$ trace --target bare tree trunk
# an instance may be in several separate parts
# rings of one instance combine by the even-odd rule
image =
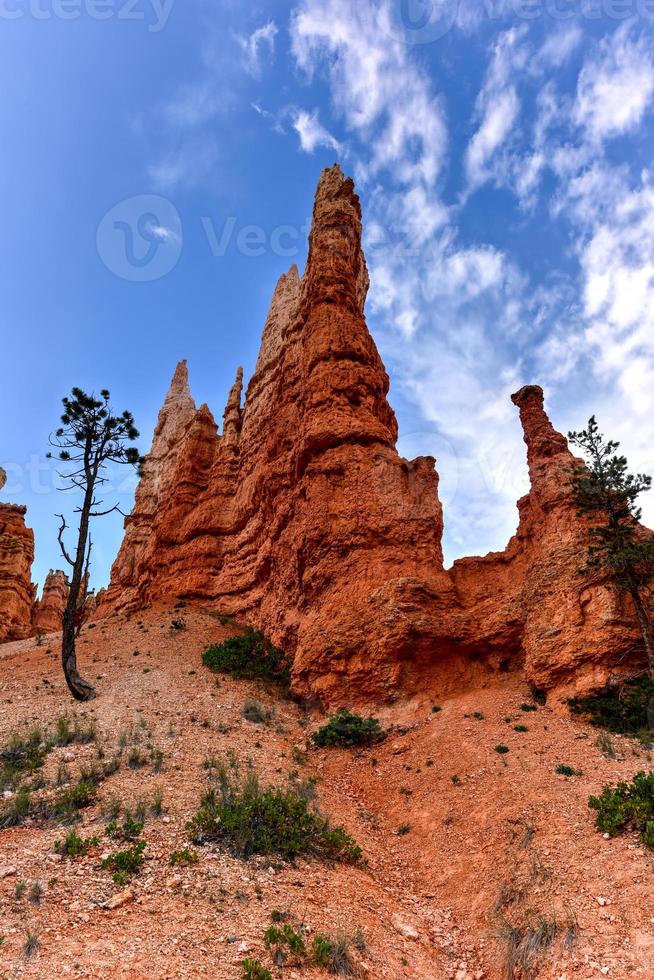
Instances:
[[[79,536],[68,598],[63,618],[62,651],[62,667],[68,687],[74,698],[80,701],[91,701],[97,695],[93,686],[83,679],[77,670],[76,651],[76,619],[85,566],[90,514],[93,497],[93,485],[89,479],[80,517]]]
[[[642,597],[638,588],[634,587],[630,592],[636,609],[637,616],[642,633],[645,647],[648,659],[650,677],[654,680],[654,631],[649,614],[643,602]]]
[[[76,635],[75,624],[75,604],[71,609],[69,602],[63,616],[62,653],[62,666],[67,685],[74,698],[80,701],[92,700],[96,693],[92,685],[82,678],[77,668],[75,644]]]

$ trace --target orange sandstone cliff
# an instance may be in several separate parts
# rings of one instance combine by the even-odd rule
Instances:
[[[0,642],[23,638],[31,635],[31,616],[35,593],[31,578],[31,567],[34,556],[34,538],[33,531],[25,526],[26,507],[12,504],[0,503]]]
[[[447,572],[441,559],[442,515],[434,459],[428,456],[406,461],[396,452],[397,422],[387,399],[389,380],[363,316],[369,277],[361,245],[361,209],[352,183],[336,166],[322,173],[316,196],[306,269],[301,279],[295,266],[279,280],[264,329],[258,361],[242,404],[242,372],[240,368],[225,407],[221,436],[208,406],[196,408],[190,394],[185,362],[180,362],[160,415],[133,509],[99,612],[139,608],[164,597],[202,598],[263,631],[292,654],[294,691],[328,704],[368,697],[387,698],[421,687],[440,691],[460,684],[485,668],[504,669],[523,663],[528,678],[543,688],[570,692],[601,683],[620,660],[623,668],[639,650],[632,618],[603,584],[590,585],[576,573],[586,536],[564,487],[573,456],[544,413],[542,389],[530,385],[513,396],[524,427],[531,481],[531,492],[519,502],[520,526],[504,552],[460,560]]]

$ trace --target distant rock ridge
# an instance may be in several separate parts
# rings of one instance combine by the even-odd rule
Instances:
[[[242,404],[243,374],[239,368],[224,411],[222,435],[207,405],[196,408],[190,394],[185,361],[179,364],[160,415],[123,541],[97,614],[140,608],[162,598],[200,598],[262,630],[292,654],[295,693],[330,704],[365,698],[392,698],[421,687],[442,690],[466,683],[488,667],[501,670],[524,662],[527,677],[539,686],[568,693],[603,681],[620,660],[628,667],[638,643],[632,619],[605,585],[590,585],[576,573],[586,537],[565,488],[565,471],[574,461],[565,439],[552,426],[544,410],[542,389],[531,385],[514,394],[525,434],[532,490],[519,503],[519,528],[504,552],[460,560],[445,572],[441,545],[443,521],[434,458],[403,459],[396,451],[397,423],[387,399],[389,380],[363,316],[369,277],[361,245],[361,210],[352,182],[337,165],[323,172],[316,192],[306,271],[300,279],[295,265],[278,282],[264,328],[260,352]]]

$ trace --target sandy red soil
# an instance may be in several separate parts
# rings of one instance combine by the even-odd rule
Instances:
[[[597,730],[546,707],[526,713],[519,707],[530,695],[518,674],[448,698],[435,713],[429,700],[408,701],[374,711],[385,726],[396,726],[386,743],[364,751],[311,749],[305,758],[297,752],[322,716],[250,683],[211,675],[199,662],[204,647],[234,632],[206,610],[168,607],[125,618],[110,618],[84,630],[79,649],[80,668],[97,686],[98,698],[88,706],[77,705],[68,697],[58,664],[56,636],[0,647],[0,739],[38,723],[53,728],[60,716],[95,722],[106,758],[117,750],[122,732],[164,751],[162,770],[121,768],[101,785],[98,804],[85,811],[77,833],[101,838],[100,847],[83,859],[62,859],[52,849],[66,829],[38,824],[0,831],[0,977],[241,978],[244,955],[260,958],[277,977],[320,977],[325,971],[299,965],[276,971],[262,941],[273,909],[288,910],[310,933],[362,929],[367,948],[354,954],[361,977],[500,980],[505,974],[507,928],[538,919],[557,920],[559,931],[532,974],[546,979],[654,977],[654,859],[633,835],[607,840],[594,828],[588,795],[651,764],[649,754],[635,741],[613,737],[616,759],[608,758],[597,745]],[[285,782],[291,770],[318,777],[318,805],[335,823],[342,823],[362,847],[368,864],[361,869],[302,860],[293,865],[269,859],[240,860],[218,847],[199,848],[200,862],[191,868],[171,868],[168,854],[187,843],[186,821],[195,813],[206,780],[202,763],[210,754],[226,760],[231,752],[245,770],[249,758],[264,782]],[[101,855],[117,849],[103,837],[107,800],[118,796],[126,806],[151,797],[156,787],[163,788],[165,817],[149,817],[144,830],[148,861],[133,882],[133,900],[111,911],[102,905],[120,890],[99,866]],[[72,773],[96,758],[97,744],[55,748],[46,761],[44,776],[51,783],[63,758]],[[255,725],[242,718],[243,702],[253,697],[276,712],[271,725]],[[19,881],[44,886],[39,905],[15,893]],[[33,959],[24,958],[26,932],[38,932],[41,946]],[[584,773],[569,779],[554,772],[562,762]],[[172,630],[171,619],[182,617],[187,628]],[[511,750],[502,757],[493,748],[501,742]],[[514,732],[515,724],[528,725],[528,732]]]

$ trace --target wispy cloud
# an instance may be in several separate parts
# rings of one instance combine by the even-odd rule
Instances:
[[[611,36],[601,42],[597,55],[586,62],[579,76],[574,114],[575,123],[584,128],[589,138],[599,141],[627,132],[639,124],[645,112],[651,104],[654,93],[654,62],[652,58],[651,38],[637,37],[632,22],[627,22]]]
[[[524,28],[513,28],[500,35],[494,46],[486,79],[477,99],[476,110],[481,121],[466,150],[465,165],[469,191],[494,178],[493,162],[499,149],[505,144],[515,125],[520,113],[520,104],[515,83],[515,73],[524,67],[526,59],[526,50],[522,42],[525,32]]]
[[[318,110],[314,109],[311,113],[305,110],[294,110],[292,116],[292,126],[299,135],[301,148],[308,153],[313,153],[318,146],[324,146],[339,150],[340,145],[333,135],[320,123],[318,116]]]
[[[264,51],[270,56],[274,53],[275,39],[278,33],[278,29],[275,22],[271,20],[246,36],[237,35],[237,41],[243,53],[245,65],[248,71],[254,75],[258,75],[261,70]]]

